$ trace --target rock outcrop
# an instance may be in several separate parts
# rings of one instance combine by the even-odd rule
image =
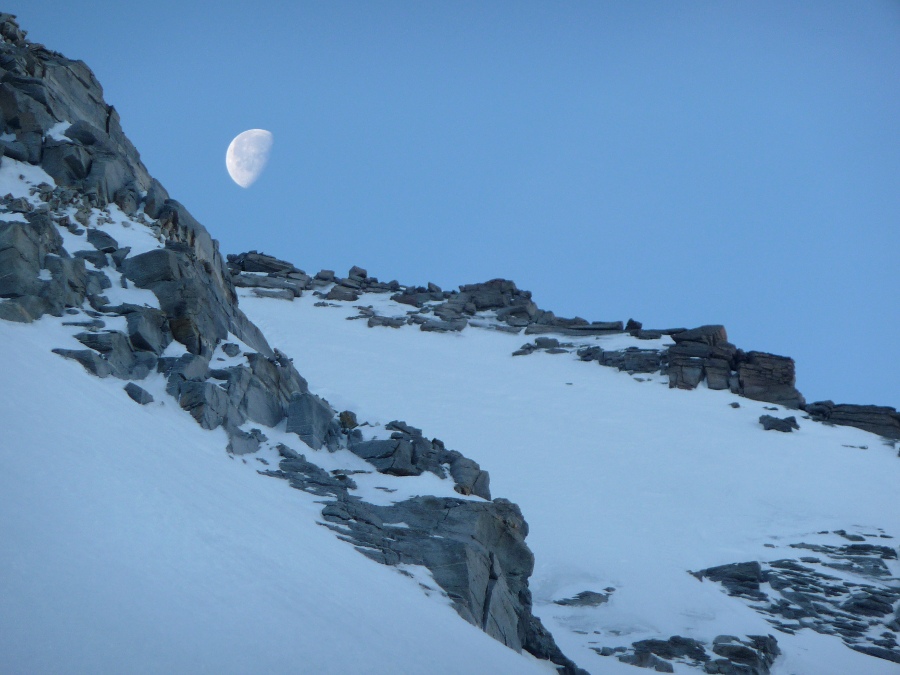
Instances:
[[[813,420],[839,425],[856,427],[882,436],[891,439],[900,439],[900,413],[895,408],[883,406],[844,404],[836,404],[831,401],[821,401],[806,405],[805,410]]]
[[[789,545],[800,556],[763,563],[753,561],[723,565],[692,573],[700,580],[706,579],[721,584],[727,594],[741,599],[763,615],[776,630],[790,634],[808,628],[820,633],[840,637],[851,649],[900,664],[900,651],[895,634],[900,628],[900,579],[893,577],[885,561],[897,559],[897,549],[883,544],[884,540],[877,534],[856,535],[840,530],[833,533],[853,542],[845,545],[806,542]],[[868,542],[874,536],[877,543]]]

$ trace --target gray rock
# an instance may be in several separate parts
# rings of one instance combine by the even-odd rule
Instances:
[[[109,264],[107,254],[97,250],[80,250],[73,253],[75,257],[91,263],[95,267],[98,269],[106,268]]]
[[[795,429],[799,429],[800,428],[795,417],[791,416],[786,418],[778,418],[768,415],[763,415],[759,418],[759,422],[765,430],[774,430],[782,432],[791,432]]]
[[[407,325],[407,319],[402,317],[394,317],[372,316],[367,319],[368,327],[382,326],[386,327],[397,328]]]
[[[87,229],[87,241],[99,251],[106,253],[112,253],[119,249],[119,244],[114,238],[104,231],[94,228]]]
[[[253,293],[257,297],[275,299],[279,299],[289,301],[293,301],[296,296],[294,291],[285,289],[274,289],[254,288]]]
[[[801,408],[805,402],[802,395],[795,387],[795,366],[792,358],[752,351],[738,357],[738,385],[731,391],[751,399],[779,404],[791,408]]]
[[[240,353],[240,348],[237,344],[233,343],[223,343],[222,348],[223,352],[229,357],[237,357]]]
[[[466,318],[453,321],[428,320],[420,325],[420,330],[428,332],[458,332],[463,330],[467,325]]]
[[[609,594],[590,591],[582,591],[572,597],[554,601],[555,604],[563,606],[588,607],[594,607],[608,602],[609,598]]]
[[[308,392],[298,392],[292,395],[287,411],[287,421],[286,432],[295,433],[308,445],[315,450],[319,449],[335,436],[334,430],[336,425],[334,421],[335,411],[323,400]]]
[[[260,472],[266,475],[287,479],[292,487],[321,496],[330,496],[347,499],[347,489],[356,489],[356,484],[349,476],[342,474],[331,475],[316,465],[307,461],[304,455],[298,453],[279,443],[278,450],[286,458],[279,463],[279,470]],[[347,512],[339,508],[333,508],[332,512],[342,517]]]
[[[226,429],[229,437],[229,442],[226,448],[227,452],[236,455],[252,454],[258,451],[261,443],[267,440],[266,436],[258,429],[253,429],[248,433],[239,428],[235,427]]]
[[[624,654],[617,656],[618,660],[627,664],[643,668],[652,669],[657,672],[674,673],[674,669],[672,665],[661,659],[650,652],[646,651],[635,651],[634,653],[628,654]]]
[[[132,347],[127,335],[118,331],[79,332],[74,337],[88,347],[101,353],[112,368],[112,374],[122,379],[144,379],[156,366],[157,359],[154,354],[146,352],[135,352]]]
[[[161,212],[165,202],[169,200],[169,195],[163,186],[155,179],[151,179],[150,185],[144,198],[143,205],[144,211],[147,216],[152,219],[156,219]]]
[[[670,336],[676,343],[689,342],[694,342],[703,343],[712,346],[728,341],[727,334],[724,326],[720,325],[706,325],[693,329],[675,333]]]
[[[355,301],[359,299],[360,293],[354,289],[338,284],[336,284],[325,297],[326,300],[349,301]]]
[[[560,345],[559,340],[555,338],[539,337],[534,340],[534,344],[536,348],[541,349],[545,349],[558,348]]]
[[[29,295],[23,296],[0,301],[0,319],[22,323],[29,323],[39,318],[48,312],[49,308],[47,303],[40,297]]]
[[[882,436],[891,439],[900,439],[900,413],[892,407],[868,405],[840,404],[835,404],[831,401],[819,401],[805,406],[805,410],[813,420],[834,424],[859,428]]]
[[[179,404],[182,408],[191,414],[203,429],[214,429],[224,423],[228,414],[229,410],[227,393],[220,386],[207,382],[185,381],[180,384]]]
[[[167,318],[160,310],[132,305],[126,316],[128,336],[134,349],[152,352],[157,355],[161,355],[166,348],[172,341],[172,336],[168,326]]]
[[[139,386],[132,382],[130,382],[123,388],[130,398],[141,405],[146,405],[154,401],[154,397],[148,392]]]
[[[113,370],[109,363],[96,352],[90,349],[80,350],[76,350],[56,348],[52,350],[55,353],[78,362],[89,372],[101,378],[105,378],[112,374]]]

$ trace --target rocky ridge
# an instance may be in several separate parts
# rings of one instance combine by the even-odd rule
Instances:
[[[227,263],[235,286],[249,288],[258,296],[291,300],[307,291],[320,295],[323,302],[359,302],[367,293],[388,294],[395,302],[412,307],[404,316],[381,316],[369,306],[359,305],[359,319],[365,319],[369,327],[392,327],[418,325],[422,331],[457,332],[469,326],[527,335],[541,335],[512,353],[517,357],[543,351],[556,354],[574,352],[580,360],[633,373],[660,373],[667,376],[671,388],[693,389],[705,382],[709,389],[726,390],[743,397],[807,412],[807,419],[830,424],[852,426],[895,440],[900,439],[900,411],[886,406],[844,404],[822,401],[808,404],[796,387],[795,364],[793,358],[757,351],[744,351],[729,342],[724,325],[706,325],[695,328],[644,329],[639,321],[592,321],[557,317],[553,312],[539,309],[529,291],[519,290],[514,282],[502,279],[460,286],[458,291],[446,291],[431,282],[426,286],[401,285],[398,281],[382,282],[357,265],[344,278],[327,269],[310,276],[290,263],[256,251],[227,255]],[[672,344],[651,348],[629,347],[619,350],[605,350],[598,346],[583,346],[551,336],[574,339],[624,334],[645,341],[671,340]]]

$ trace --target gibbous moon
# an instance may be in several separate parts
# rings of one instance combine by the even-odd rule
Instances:
[[[241,133],[232,140],[226,152],[226,166],[230,176],[239,186],[246,188],[256,181],[267,164],[273,143],[273,136],[270,131],[259,129],[251,129]]]

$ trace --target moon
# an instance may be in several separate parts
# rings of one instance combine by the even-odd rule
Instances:
[[[231,141],[226,152],[226,167],[231,178],[241,187],[247,188],[257,180],[267,164],[273,143],[273,134],[267,130],[259,129],[250,129],[239,134]]]

